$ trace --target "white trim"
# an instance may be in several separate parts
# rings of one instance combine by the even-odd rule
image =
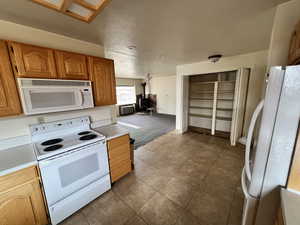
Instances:
[[[218,81],[214,82],[214,97],[213,106],[212,119],[212,123],[211,134],[214,135],[215,135],[216,126],[216,122],[217,106],[218,90]]]

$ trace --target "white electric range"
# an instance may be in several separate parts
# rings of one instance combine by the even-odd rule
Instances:
[[[57,224],[111,188],[107,150],[105,136],[90,129],[90,122],[89,117],[80,117],[80,118],[40,124],[30,126],[31,135],[39,165],[45,194],[52,225]]]

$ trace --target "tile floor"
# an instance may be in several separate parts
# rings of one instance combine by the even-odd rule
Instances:
[[[231,147],[228,140],[194,133],[179,135],[171,132],[151,142],[135,151],[135,171],[125,177],[113,185],[112,190],[103,195],[62,223],[64,225],[240,225],[243,205],[243,196],[240,185],[240,176],[243,163],[243,149],[239,147]]]

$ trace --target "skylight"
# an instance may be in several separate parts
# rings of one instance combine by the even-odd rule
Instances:
[[[110,0],[30,0],[48,8],[53,9],[60,12],[85,22],[91,22],[98,14],[107,4]]]

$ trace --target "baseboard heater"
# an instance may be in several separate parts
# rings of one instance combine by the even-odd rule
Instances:
[[[119,112],[120,116],[129,115],[135,113],[135,106],[133,105],[121,105],[123,106],[119,106]]]

